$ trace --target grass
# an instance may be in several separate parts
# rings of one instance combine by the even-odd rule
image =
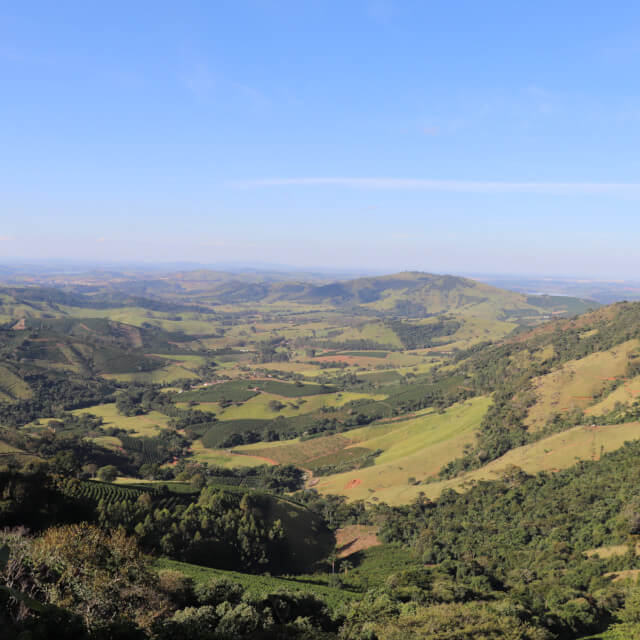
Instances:
[[[588,415],[601,415],[613,410],[616,404],[620,403],[624,405],[629,405],[640,398],[640,376],[635,377],[625,381],[599,402],[587,408],[584,412]]]
[[[397,383],[402,379],[401,374],[394,370],[389,370],[387,371],[379,371],[367,372],[359,374],[359,377],[374,384],[387,385]]]
[[[639,340],[629,340],[608,351],[598,352],[577,360],[569,361],[554,371],[533,380],[533,384],[536,402],[530,409],[525,422],[533,431],[543,428],[552,415],[578,408],[583,409],[594,403],[594,396],[602,391],[611,381],[624,375],[627,368],[628,356],[638,349]]]
[[[295,384],[274,380],[255,380],[255,387],[265,392],[290,398],[294,398],[332,393],[336,389],[327,386],[315,384]]]
[[[252,595],[259,596],[278,591],[301,591],[314,594],[326,602],[328,606],[334,609],[339,607],[347,600],[358,595],[347,591],[312,582],[313,577],[275,577],[264,575],[245,574],[238,572],[215,569],[177,561],[166,558],[159,558],[154,565],[157,570],[171,570],[178,571],[192,578],[196,584],[202,584],[214,579],[226,578],[232,582],[240,584]]]
[[[192,370],[180,364],[171,364],[164,367],[151,371],[146,371],[131,373],[102,374],[104,378],[116,380],[120,382],[132,382],[152,384],[156,383],[161,384],[171,383],[178,380],[185,379],[197,379],[198,377]]]
[[[235,381],[224,382],[213,384],[206,387],[193,390],[182,393],[179,397],[182,402],[192,401],[199,402],[217,402],[224,399],[235,402],[243,402],[257,395],[258,391],[255,390],[255,386],[251,381],[243,380],[233,380]]]
[[[480,397],[452,407],[441,414],[428,410],[411,419],[387,422],[349,431],[343,435],[350,440],[351,445],[373,450],[382,449],[383,453],[375,459],[373,466],[362,469],[320,478],[316,488],[323,493],[344,494],[350,499],[368,499],[373,498],[393,504],[403,504],[414,498],[425,485],[414,485],[409,482],[410,477],[419,482],[431,477],[448,461],[461,455],[463,447],[474,440],[475,432],[490,403],[490,398]]]
[[[112,450],[118,450],[122,449],[122,442],[119,438],[112,436],[100,436],[92,438],[87,438],[96,444],[105,448]]]
[[[370,322],[354,327],[345,328],[342,333],[331,339],[337,342],[342,342],[350,340],[369,340],[381,344],[402,348],[402,344],[397,335],[381,321]]]
[[[200,439],[193,442],[191,449],[193,457],[197,462],[206,463],[212,466],[216,466],[228,468],[257,466],[267,464],[267,462],[258,458],[247,455],[230,454],[227,450],[205,448]]]
[[[20,399],[30,398],[32,395],[32,391],[28,384],[9,370],[8,367],[0,366],[0,392],[8,402],[15,398]]]
[[[1,440],[0,441],[0,454],[15,453],[21,453],[21,450]]]
[[[201,355],[175,354],[164,354],[158,353],[156,354],[151,354],[161,358],[178,362],[185,366],[197,368],[207,364],[207,358]]]
[[[385,359],[389,353],[388,351],[375,351],[350,351],[334,352],[338,355],[350,356],[357,357],[378,358]],[[332,353],[326,353],[322,355],[332,355]]]
[[[257,443],[236,448],[233,450],[245,454],[268,458],[280,464],[293,464],[299,466],[303,466],[313,459],[338,454],[344,450],[350,443],[349,438],[342,435],[333,435],[329,436],[323,436],[302,441],[300,439],[274,443]]]
[[[279,416],[290,417],[317,412],[323,407],[340,407],[351,401],[362,399],[383,399],[387,396],[350,392],[340,392],[332,394],[313,396],[293,400],[273,394],[261,393],[240,404],[235,404],[222,409],[218,403],[199,403],[197,408],[215,413],[219,420],[259,419],[271,420]],[[274,400],[286,405],[279,411],[272,410],[268,404]],[[181,402],[178,407],[186,407]]]
[[[335,467],[342,464],[357,462],[361,463],[363,458],[369,454],[374,453],[370,450],[362,447],[348,447],[337,452],[333,452],[312,458],[305,462],[305,467],[313,471],[326,467]]]
[[[629,548],[627,545],[611,545],[609,546],[603,546],[585,551],[585,555],[588,557],[598,557],[602,559],[607,559],[616,556],[624,555],[628,552]]]
[[[103,428],[114,427],[120,428],[130,431],[134,431],[131,435],[138,436],[153,436],[158,434],[162,428],[167,428],[169,417],[156,411],[151,411],[148,414],[130,417],[119,414],[114,403],[98,405],[73,411],[74,414],[79,415],[85,413],[89,413],[103,418]]]
[[[490,340],[498,340],[509,334],[517,327],[517,323],[500,320],[496,318],[480,317],[473,316],[471,317],[464,317],[464,321],[456,333],[442,340],[445,344],[435,347],[435,350],[442,350],[449,351],[453,349],[466,349],[481,341]]]
[[[547,437],[535,443],[514,449],[480,469],[468,473],[458,478],[414,487],[413,496],[422,490],[429,498],[436,498],[444,489],[464,490],[476,482],[484,480],[494,480],[502,476],[509,467],[516,466],[531,474],[543,471],[556,471],[570,467],[580,460],[597,460],[604,453],[618,449],[627,441],[640,438],[640,422],[594,427],[581,426]]]
[[[186,312],[180,312],[181,320],[169,320],[177,314],[152,311],[139,307],[117,307],[106,309],[93,309],[82,307],[71,307],[59,305],[60,310],[69,316],[87,318],[91,317],[100,318],[106,318],[140,327],[147,323],[168,331],[177,331],[196,336],[214,333],[219,325],[212,319],[202,319],[203,314]]]

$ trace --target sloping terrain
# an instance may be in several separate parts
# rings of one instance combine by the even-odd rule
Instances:
[[[343,494],[352,499],[375,499],[395,504],[408,501],[407,495],[417,495],[426,480],[433,479],[444,464],[461,454],[465,447],[473,443],[475,434],[490,403],[488,398],[481,397],[451,407],[442,414],[430,411],[418,417],[375,425],[352,431],[346,434],[353,446],[382,451],[374,460],[372,466],[320,478],[315,487],[323,493]]]
[[[382,499],[392,504],[404,504],[414,499],[421,493],[432,499],[438,498],[444,490],[453,489],[459,492],[468,491],[476,482],[497,480],[517,467],[532,475],[541,471],[554,472],[572,467],[580,461],[598,461],[603,454],[619,449],[627,442],[640,439],[640,422],[616,425],[596,426],[579,426],[543,439],[534,443],[513,449],[499,458],[478,469],[464,474],[456,478],[412,486],[406,486],[393,492],[389,491],[383,493]],[[341,492],[351,500],[366,497],[355,486]]]
[[[209,291],[209,298],[227,304],[257,302],[263,303],[290,302],[315,305],[348,306],[358,305],[381,312],[413,317],[425,317],[429,315],[452,312],[506,319],[524,318],[564,313],[576,314],[598,305],[594,302],[561,296],[535,296],[513,293],[461,277],[435,275],[417,272],[405,272],[387,276],[372,277],[321,284],[298,282],[272,282],[248,283],[232,279],[221,282]]]
[[[622,381],[628,369],[631,356],[637,355],[640,342],[635,339],[620,344],[609,350],[596,352],[583,358],[567,362],[550,373],[533,380],[532,384],[535,402],[529,409],[525,424],[533,431],[543,428],[550,416],[560,412],[571,412],[577,409],[585,409],[594,403],[613,382]],[[601,408],[606,408],[608,404],[601,404]]]

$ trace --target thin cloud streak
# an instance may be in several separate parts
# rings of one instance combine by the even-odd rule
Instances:
[[[586,195],[595,194],[628,195],[640,195],[640,183],[559,182],[509,182],[487,181],[439,180],[415,178],[361,178],[339,177],[308,177],[304,178],[272,178],[248,180],[237,182],[232,186],[248,188],[297,186],[306,187],[315,187],[332,186],[361,189],[406,190],[440,191],[474,193],[530,193],[564,195]]]

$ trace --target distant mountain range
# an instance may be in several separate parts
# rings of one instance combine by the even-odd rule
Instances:
[[[599,306],[595,301],[579,297],[534,295],[506,290],[458,276],[406,272],[389,275],[342,280],[303,280],[283,279],[272,273],[229,273],[204,270],[158,274],[100,273],[68,274],[64,278],[35,275],[19,279],[19,286],[10,278],[5,280],[15,285],[0,292],[5,294],[3,315],[7,315],[8,306],[22,306],[25,317],[39,317],[38,308],[54,316],[59,316],[59,305],[99,309],[117,306],[135,306],[158,310],[213,312],[218,305],[249,304],[269,305],[278,303],[339,308],[360,314],[424,318],[445,313],[467,316],[477,316],[498,320],[517,321],[566,314],[574,315]],[[58,309],[43,309],[42,304],[58,305]]]

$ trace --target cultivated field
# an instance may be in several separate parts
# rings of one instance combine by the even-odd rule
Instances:
[[[155,566],[158,571],[169,570],[178,571],[192,578],[197,585],[216,579],[225,578],[233,582],[240,584],[254,596],[260,596],[279,591],[300,591],[314,594],[326,601],[329,606],[337,608],[347,600],[357,596],[357,594],[337,588],[333,588],[313,581],[302,576],[297,578],[293,577],[287,578],[274,577],[266,575],[253,575],[232,571],[226,571],[162,558],[157,561]]]

